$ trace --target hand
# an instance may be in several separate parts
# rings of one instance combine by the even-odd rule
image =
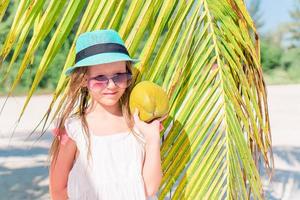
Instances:
[[[160,143],[160,131],[164,128],[161,123],[167,116],[167,115],[164,116],[158,119],[156,119],[152,121],[149,123],[147,123],[140,119],[138,113],[139,115],[139,112],[137,108],[136,108],[134,113],[133,116],[136,127],[137,125],[138,130],[140,130],[144,136],[147,144],[158,143]]]

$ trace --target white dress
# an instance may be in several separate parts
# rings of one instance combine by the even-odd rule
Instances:
[[[69,137],[74,140],[80,153],[78,157],[75,161],[68,177],[67,192],[70,200],[142,200],[157,199],[157,195],[146,198],[145,189],[142,173],[142,163],[145,155],[145,151],[143,145],[130,131],[117,133],[109,135],[96,135],[90,132],[91,138],[91,152],[92,156],[90,164],[88,166],[87,155],[87,146],[81,122],[79,118],[72,117],[67,119],[64,124]],[[138,130],[134,127],[137,132]]]

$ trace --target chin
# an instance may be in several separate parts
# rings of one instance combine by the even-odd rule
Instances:
[[[116,96],[112,97],[107,97],[103,96],[100,100],[101,104],[104,105],[108,106],[112,106],[118,103],[118,102],[120,98],[117,94]]]
[[[101,100],[101,104],[107,106],[112,106],[118,103],[118,100]]]

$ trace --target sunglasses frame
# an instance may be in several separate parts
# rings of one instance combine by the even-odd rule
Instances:
[[[89,83],[91,80],[100,81],[96,79],[101,76],[101,77],[105,77],[106,78],[106,82],[104,87],[102,89],[106,88],[108,86],[110,78],[116,86],[120,88],[122,88],[115,82],[114,78],[119,76],[121,74],[126,74],[128,79],[129,78],[130,78],[129,80],[131,81],[132,80],[132,74],[131,72],[127,70],[126,72],[122,73],[117,73],[111,76],[112,77],[108,77],[105,75],[100,75],[93,77],[89,78],[88,81]],[[130,83],[130,84],[126,85],[128,86],[124,88],[126,88],[129,87],[131,83],[131,82]]]

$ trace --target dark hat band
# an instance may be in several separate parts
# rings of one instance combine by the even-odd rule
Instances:
[[[88,57],[102,53],[112,52],[123,53],[128,55],[129,57],[129,54],[126,48],[122,45],[115,43],[103,43],[99,44],[93,45],[82,50],[77,53],[76,56],[75,61],[76,63],[85,58]]]

